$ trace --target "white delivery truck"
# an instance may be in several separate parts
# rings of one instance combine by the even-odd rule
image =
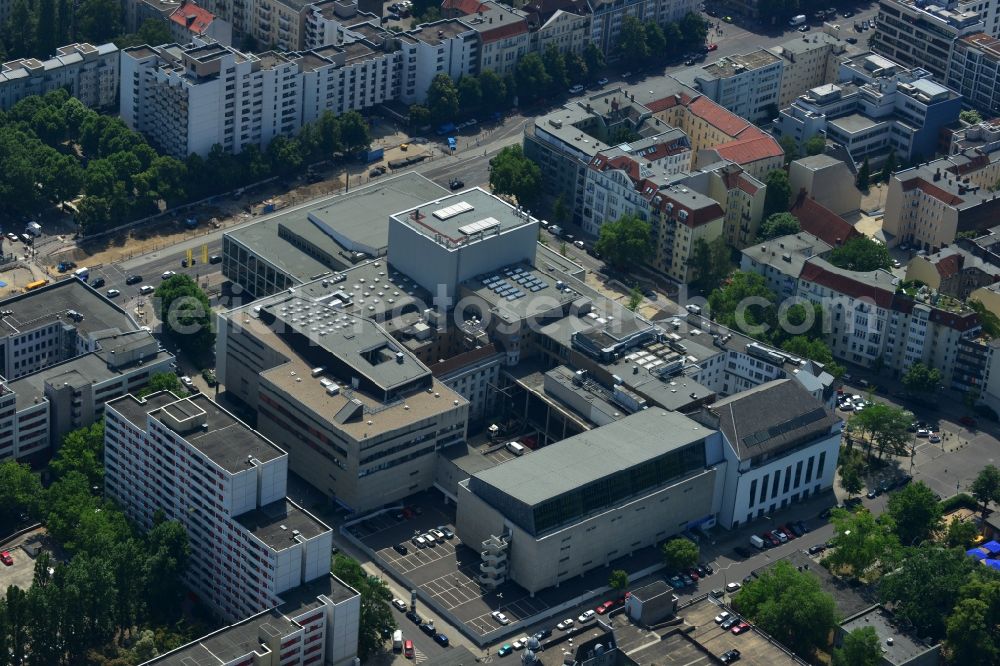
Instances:
[[[806,15],[801,14],[795,16],[790,19],[789,24],[790,27],[794,27],[802,25],[806,23],[807,19]]]
[[[89,279],[89,269],[85,267],[77,269],[74,273],[74,276],[79,279],[85,282]]]
[[[26,225],[25,232],[35,237],[38,237],[42,235],[42,229],[41,225],[33,221],[29,221]]]
[[[764,540],[760,536],[755,534],[750,536],[750,543],[756,548],[762,550],[766,547]]]
[[[393,650],[396,652],[401,652],[403,647],[403,635],[402,631],[397,629],[393,635]]]

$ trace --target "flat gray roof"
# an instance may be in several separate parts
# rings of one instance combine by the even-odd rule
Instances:
[[[526,263],[518,263],[485,273],[463,283],[462,287],[487,302],[492,310],[508,321],[516,321],[532,315],[541,317],[543,313],[558,307],[563,307],[583,297],[581,293],[564,281],[561,277],[548,272],[538,270]]]
[[[392,216],[398,222],[446,247],[456,247],[479,237],[480,232],[486,237],[538,222],[524,214],[518,214],[513,206],[480,188],[476,187],[460,193],[436,197],[405,209]]]
[[[678,413],[653,408],[638,412],[616,422],[576,435],[494,468],[477,473],[474,477],[528,506],[533,506],[598,480],[699,441],[716,432]]]
[[[907,664],[920,655],[935,648],[920,643],[896,625],[894,617],[880,606],[874,606],[862,612],[845,619],[840,625],[843,630],[848,633],[858,628],[873,627],[878,636],[884,659],[891,664]],[[886,641],[891,638],[892,644]]]
[[[0,334],[11,335],[36,329],[51,323],[59,322],[76,328],[82,335],[107,330],[123,332],[137,330],[138,326],[131,317],[113,303],[81,280],[70,277],[58,281],[53,284],[0,301],[0,310],[8,312],[0,320]],[[72,310],[84,316],[79,321],[67,315]]]
[[[748,246],[742,250],[742,254],[762,265],[767,265],[784,274],[797,277],[801,272],[806,260],[814,256],[822,255],[832,250],[832,246],[820,239],[806,232],[797,233],[775,238]]]
[[[237,521],[252,534],[270,547],[278,551],[286,549],[297,543],[296,537],[300,536],[304,539],[310,539],[330,531],[329,527],[288,499],[284,498],[259,507],[236,517]]]
[[[383,248],[387,247],[389,215],[446,194],[448,191],[417,173],[408,172],[352,191],[315,208],[300,208],[274,214],[254,223],[224,234],[300,282],[307,282],[314,277],[352,264],[350,244]],[[341,266],[332,266],[309,255],[290,241],[292,237],[300,239],[336,259]]]
[[[326,597],[336,605],[358,595],[358,592],[332,574],[329,574],[304,583],[279,595],[283,602],[277,609],[288,617],[298,617],[303,613],[319,607],[322,603],[318,597]]]
[[[846,133],[853,134],[873,128],[879,125],[882,121],[873,120],[867,116],[857,113],[853,113],[848,115],[829,120],[828,123],[837,127]]]
[[[719,425],[741,460],[747,460],[766,454],[774,454],[797,447],[827,435],[841,419],[829,411],[800,384],[792,379],[780,379],[769,382],[718,401],[709,407],[710,412],[718,416]]]
[[[232,473],[240,472],[248,468],[248,455],[263,463],[287,454],[271,442],[232,415],[206,396],[199,393],[168,403],[150,411],[150,416],[162,422],[166,427],[170,427],[164,419],[170,416],[183,421],[196,416],[205,427],[178,434],[216,464]]]
[[[268,650],[260,645],[260,636],[287,635],[300,628],[274,608],[256,615],[235,624],[222,628],[195,641],[154,659],[147,663],[162,666],[220,666],[234,662],[238,658],[255,653],[264,654]]]

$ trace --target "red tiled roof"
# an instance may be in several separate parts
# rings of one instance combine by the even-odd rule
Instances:
[[[803,189],[789,211],[799,220],[802,230],[814,235],[833,247],[837,247],[852,238],[861,234],[854,226],[827,208],[807,196]]]
[[[188,2],[183,4],[170,14],[170,20],[174,23],[179,25],[196,34],[202,34],[209,26],[215,18],[213,14],[207,10],[191,2]]]
[[[760,160],[783,156],[783,149],[774,138],[755,128],[756,132],[748,133],[753,136],[747,137],[742,136],[736,140],[721,144],[714,147],[721,157],[740,164],[748,164]]]
[[[942,258],[935,263],[935,267],[940,277],[947,278],[956,274],[961,270],[963,262],[963,255],[956,253]]]
[[[737,187],[743,191],[751,195],[755,195],[760,189],[755,184],[751,183],[746,176],[741,175],[737,181]]]
[[[482,9],[487,9],[488,7],[478,0],[443,0],[441,6],[443,10],[452,10],[463,15],[475,14]]]
[[[750,125],[748,121],[731,112],[704,96],[698,96],[686,106],[694,114],[700,117],[713,126],[733,137],[737,136]]]
[[[508,22],[494,23],[494,28],[480,32],[481,39],[484,43],[488,43],[505,39],[521,34],[528,33],[528,28],[527,23],[522,19],[515,19]]]
[[[654,113],[675,107],[679,104],[688,107],[693,99],[687,94],[682,93],[671,95],[651,102],[644,105]]]
[[[888,308],[892,305],[894,293],[892,286],[887,281],[886,289],[879,288],[845,275],[829,271],[821,265],[811,260],[807,260],[800,275],[800,279],[820,285],[830,289],[839,294],[843,294],[856,299],[868,299],[880,307]]]
[[[943,202],[948,205],[953,206],[963,203],[964,200],[958,196],[947,191],[920,177],[916,177],[902,183],[903,192],[908,192],[918,188],[926,194]]]

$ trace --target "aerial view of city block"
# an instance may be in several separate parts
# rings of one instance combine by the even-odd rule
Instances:
[[[1000,652],[1000,0],[839,0],[831,6],[806,0],[5,0],[0,10],[0,666],[466,666],[483,662],[527,666],[996,666]]]

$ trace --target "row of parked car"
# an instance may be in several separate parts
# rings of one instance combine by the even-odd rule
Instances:
[[[614,600],[605,601],[596,608],[586,610],[575,619],[571,617],[558,622],[555,628],[560,631],[568,631],[578,624],[583,625],[595,620],[597,615],[602,615],[625,604],[626,599],[630,596],[630,592],[626,592],[624,596]],[[501,657],[505,656],[516,650],[524,649],[529,641],[529,636],[523,636],[510,643],[504,644],[498,650],[497,654]],[[510,624],[510,619],[503,613],[495,610],[491,615],[493,619],[503,626]],[[531,637],[540,642],[552,636],[552,629],[546,628],[537,632]]]
[[[769,548],[778,546],[803,535],[809,532],[808,527],[801,521],[797,521],[784,524],[777,527],[772,530],[763,532],[759,535],[751,535],[750,540],[752,545],[759,549]]]
[[[433,547],[447,540],[453,539],[455,535],[453,531],[446,526],[439,526],[438,528],[430,529],[426,533],[415,535],[411,538],[411,542],[419,548]],[[399,554],[404,555],[408,553],[408,549],[405,544],[397,544],[394,548]]]
[[[678,589],[695,586],[700,579],[713,574],[715,570],[708,564],[700,564],[695,567],[690,568],[684,571],[677,572],[668,578],[668,582],[673,588]]]

